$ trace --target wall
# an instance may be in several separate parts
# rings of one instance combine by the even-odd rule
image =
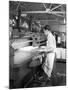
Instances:
[[[47,24],[51,26],[51,30],[53,31],[66,32],[66,24],[63,24],[65,23],[58,21],[60,22],[58,22],[54,20],[55,21],[49,20],[40,20],[40,22],[42,26],[47,25]]]

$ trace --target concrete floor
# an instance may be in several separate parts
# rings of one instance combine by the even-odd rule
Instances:
[[[29,72],[28,73],[24,78],[24,79],[21,78],[21,82],[16,85],[18,86],[14,88],[22,88],[26,87],[24,88],[37,87],[43,87],[56,86],[62,86],[66,85],[66,63],[65,62],[61,62],[57,61],[56,63],[56,67],[55,72],[57,73],[57,77],[55,79],[55,76],[53,80],[48,82],[46,86],[45,83],[46,82],[42,82],[41,84],[33,81],[32,79],[29,84],[29,80],[32,78],[32,74],[33,73]],[[13,88],[15,87],[11,85],[11,88]],[[20,76],[24,75],[22,74],[20,74]],[[26,70],[25,71],[26,73]],[[13,84],[13,81],[12,82]],[[27,83],[28,83],[28,84],[27,85]]]
[[[40,83],[42,84],[32,81],[31,82],[29,85],[27,85],[28,88],[33,87],[43,87],[56,86],[62,86],[66,85],[66,63],[64,62],[58,62],[60,61],[56,62],[56,66],[55,73],[58,75],[52,79],[52,80],[47,83],[47,85],[45,85],[45,82]]]

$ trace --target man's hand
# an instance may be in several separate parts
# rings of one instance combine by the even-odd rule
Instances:
[[[46,52],[46,47],[45,46],[41,46],[39,49],[40,52]]]

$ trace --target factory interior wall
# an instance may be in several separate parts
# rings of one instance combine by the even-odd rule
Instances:
[[[58,21],[52,21],[42,20],[40,21],[42,26],[47,25],[47,24],[51,26],[51,30],[53,31],[66,32],[66,24],[60,23],[56,22]]]

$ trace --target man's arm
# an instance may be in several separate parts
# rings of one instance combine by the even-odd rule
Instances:
[[[47,45],[45,46],[41,46],[40,51],[42,52],[43,51],[47,53],[52,52],[54,52],[56,45],[55,39],[53,37],[49,37],[47,41]]]
[[[55,51],[54,50],[54,48],[52,47],[46,47],[40,46],[42,47],[38,50],[41,52],[46,52],[47,53]]]

